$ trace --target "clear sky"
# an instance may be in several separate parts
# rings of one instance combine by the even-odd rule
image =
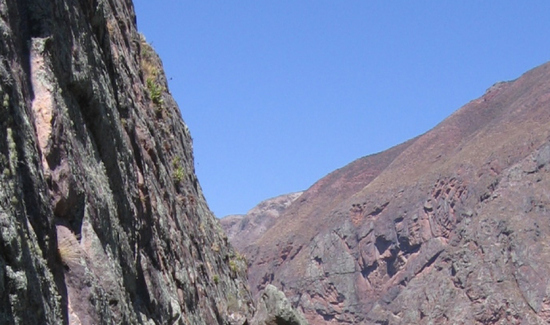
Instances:
[[[381,151],[427,131],[466,103],[480,96],[495,82],[515,79],[528,70],[550,60],[550,1],[383,1],[269,0],[231,1],[135,0],[138,27],[161,56],[169,82],[169,87],[193,136],[196,171],[210,207],[217,217],[246,212],[262,200],[282,194],[306,189],[323,176],[363,156]]]

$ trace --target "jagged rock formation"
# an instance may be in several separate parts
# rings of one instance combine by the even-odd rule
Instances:
[[[236,255],[206,204],[194,171],[191,137],[169,92],[159,58],[137,32],[133,6],[131,0],[0,0],[0,100],[0,324],[242,324],[252,317],[253,307],[250,294],[246,286],[246,263]]]
[[[544,64],[513,81],[495,84],[480,98],[469,103],[427,133],[382,153],[362,158],[320,180],[292,203],[260,238],[242,249],[249,260],[249,277],[252,291],[256,293],[273,283],[285,292],[291,304],[303,311],[311,324],[545,324],[550,322],[550,278],[545,274],[550,268],[550,247],[545,239],[550,233],[548,218],[550,199],[550,64]]]
[[[220,223],[227,235],[231,243],[238,249],[244,249],[249,243],[254,242],[262,236],[264,232],[273,226],[280,215],[291,203],[301,196],[302,192],[294,193],[283,195],[263,201],[249,211],[244,215],[232,215],[221,218]]]

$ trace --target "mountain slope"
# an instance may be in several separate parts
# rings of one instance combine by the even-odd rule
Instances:
[[[360,159],[320,180],[284,211],[274,225],[259,239],[243,249],[250,262],[249,276],[253,293],[271,282],[284,290],[292,303],[302,309],[312,324],[362,323],[367,324],[443,324],[461,322],[465,324],[512,323],[536,324],[550,321],[550,287],[545,272],[550,266],[550,249],[543,239],[550,230],[544,219],[550,202],[548,165],[550,157],[550,63],[529,71],[515,81],[495,84],[482,97],[467,104],[427,133],[385,152]]]
[[[301,196],[302,192],[298,192],[280,196],[263,201],[244,215],[232,215],[221,218],[220,223],[232,244],[238,249],[243,249],[250,243],[255,241],[263,235],[268,229],[272,227],[276,220],[285,209],[293,202]]]

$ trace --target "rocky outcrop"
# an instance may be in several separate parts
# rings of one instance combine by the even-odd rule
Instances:
[[[273,285],[267,285],[265,289],[260,294],[260,299],[257,306],[258,310],[252,322],[252,325],[307,325],[307,322],[302,314],[294,309],[292,307],[283,292],[279,290]]]
[[[275,224],[276,220],[285,210],[289,205],[301,196],[302,192],[294,193],[283,195],[263,201],[253,208],[246,215],[232,215],[221,218],[220,223],[227,235],[231,243],[239,250],[243,249],[251,243],[258,239],[270,228]]]
[[[272,227],[243,250],[250,262],[249,277],[252,291],[258,293],[272,283],[282,289],[292,305],[303,311],[311,324],[544,324],[550,321],[550,283],[544,271],[550,269],[550,249],[544,239],[550,232],[546,219],[550,205],[550,110],[550,64],[545,64],[510,82],[499,83],[489,89],[482,97],[467,104],[429,132],[387,151],[360,159],[322,179],[305,192],[283,212]]]
[[[253,308],[250,294],[246,287],[246,264],[228,244],[227,238],[207,206],[194,171],[191,136],[169,91],[159,58],[137,32],[133,6],[131,0],[0,0],[0,100],[0,324],[242,324],[252,317]]]

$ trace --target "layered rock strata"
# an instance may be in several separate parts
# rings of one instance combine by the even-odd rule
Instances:
[[[311,324],[545,324],[550,322],[550,281],[545,271],[550,268],[549,224],[547,220],[550,206],[550,64],[547,63],[528,72],[516,80],[495,84],[482,97],[467,104],[426,134],[381,153],[362,158],[320,180],[293,202],[261,237],[242,248],[250,263],[249,276],[252,291],[256,293],[273,283],[285,292],[292,305],[303,311]]]

